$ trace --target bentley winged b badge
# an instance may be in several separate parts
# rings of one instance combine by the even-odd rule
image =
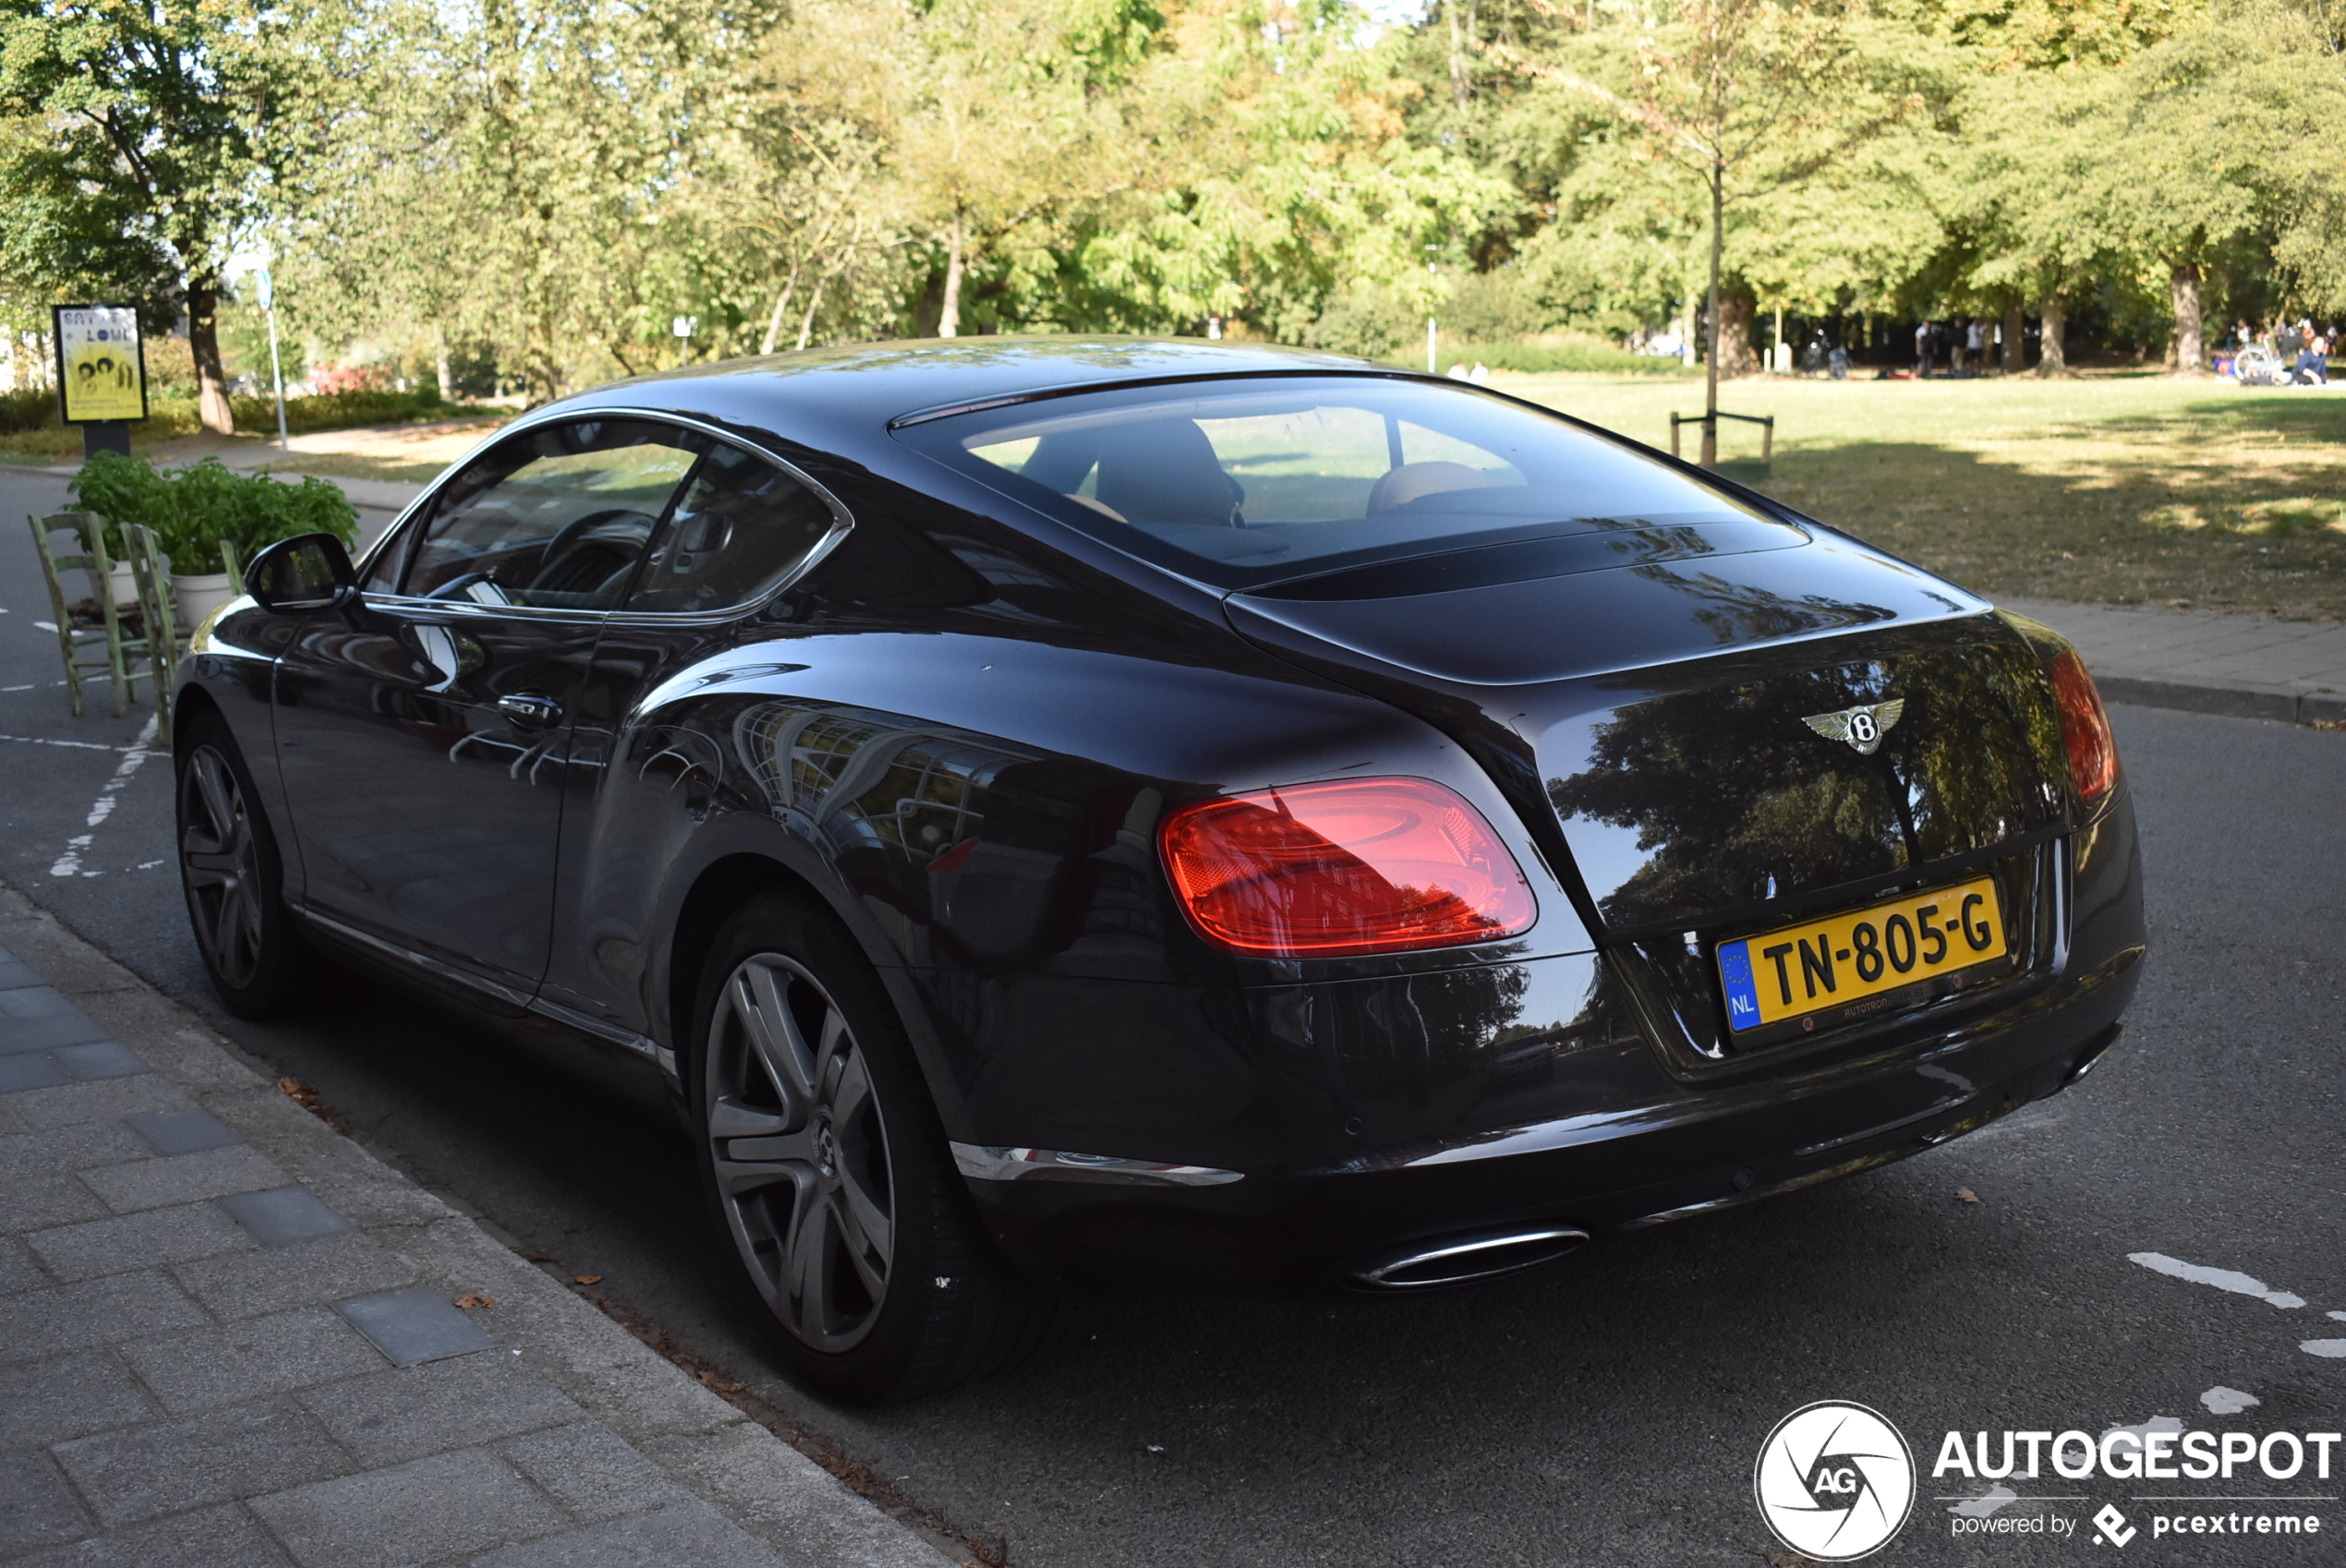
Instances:
[[[1845,742],[1861,755],[1872,755],[1888,731],[1898,723],[1906,702],[1903,697],[1874,705],[1859,705],[1846,709],[1805,717],[1803,722],[1818,734],[1829,740]]]

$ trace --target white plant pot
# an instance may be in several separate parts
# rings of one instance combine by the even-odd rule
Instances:
[[[195,627],[220,607],[236,596],[230,578],[226,573],[195,575],[183,575],[174,573],[170,579],[180,629],[184,631]]]
[[[118,609],[138,608],[138,595],[136,580],[131,564],[126,561],[112,563],[111,577],[115,605]]]

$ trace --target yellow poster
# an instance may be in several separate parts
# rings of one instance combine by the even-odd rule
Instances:
[[[139,332],[134,308],[99,306],[83,308],[57,308],[54,312],[64,420],[67,423],[145,419],[147,410]]]

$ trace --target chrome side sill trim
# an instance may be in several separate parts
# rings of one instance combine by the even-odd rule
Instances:
[[[518,1008],[527,1007],[532,995],[425,956],[308,909],[288,905],[300,918],[341,938],[441,978],[473,989]]]
[[[679,1079],[674,1052],[659,1044],[656,1041],[539,996],[528,1004],[529,1011],[626,1050],[657,1065],[672,1080]]]
[[[1204,1167],[1011,1146],[980,1146],[955,1141],[949,1145],[960,1171],[970,1179],[996,1181],[1045,1178],[1177,1186],[1212,1186],[1240,1181],[1243,1173]]]

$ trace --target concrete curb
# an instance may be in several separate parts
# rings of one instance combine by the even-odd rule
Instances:
[[[785,1563],[864,1568],[948,1568],[949,1558],[663,1357],[562,1285],[491,1237],[477,1224],[305,1110],[223,1044],[200,1019],[149,986],[0,882],[0,944],[175,1085],[446,1299],[479,1293],[497,1303],[477,1318],[521,1363]]]
[[[2346,694],[2332,693],[2299,693],[2279,689],[2222,686],[2182,681],[2097,674],[2096,684],[2108,703],[2255,718],[2295,724],[2346,721]]]

